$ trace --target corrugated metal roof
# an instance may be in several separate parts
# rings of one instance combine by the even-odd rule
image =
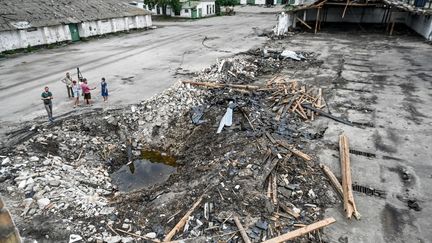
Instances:
[[[21,25],[25,27],[25,24],[18,25],[15,23],[28,23],[27,27],[36,27],[49,26],[61,24],[75,23],[98,20],[130,16],[148,15],[152,14],[149,11],[132,6],[124,2],[116,0],[0,0],[0,31],[19,29]]]

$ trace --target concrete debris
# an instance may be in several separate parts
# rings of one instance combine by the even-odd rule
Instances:
[[[155,239],[157,235],[155,232],[150,232],[145,235],[146,238]]]
[[[69,238],[69,243],[71,243],[80,242],[82,239],[82,237],[78,235],[75,234],[71,234]]]
[[[24,219],[19,221],[24,228],[37,229],[24,223],[44,217],[62,221],[49,227],[51,239],[58,241],[76,240],[80,237],[87,242],[129,242],[131,238],[135,240],[170,240],[221,235],[220,240],[229,240],[230,233],[238,230],[232,216],[238,215],[252,243],[275,237],[275,221],[269,220],[279,213],[283,215],[277,220],[282,232],[295,230],[294,224],[309,224],[323,218],[324,206],[335,199],[327,198],[325,178],[317,164],[303,152],[305,140],[314,135],[302,133],[302,129],[306,126],[300,105],[290,104],[285,99],[302,102],[313,101],[315,107],[322,108],[325,104],[319,104],[318,89],[293,82],[276,74],[284,68],[303,68],[319,65],[315,53],[295,52],[300,57],[304,57],[299,61],[284,57],[282,50],[264,49],[255,49],[235,57],[219,60],[217,64],[194,75],[192,84],[179,82],[160,94],[126,109],[98,110],[88,114],[73,116],[51,126],[36,126],[31,136],[5,152],[1,170],[10,175],[3,183],[11,197],[15,197],[22,203],[19,215]],[[117,182],[110,175],[130,162],[144,159],[143,151],[161,151],[160,156],[153,155],[145,158],[158,163],[174,163],[165,160],[163,155],[174,155],[176,172],[165,181],[150,187],[143,187],[131,192],[118,192]],[[272,199],[268,198],[260,178],[267,163],[275,165],[271,169],[272,180],[264,180],[272,185]],[[294,112],[281,112],[277,121],[280,107],[291,108]],[[193,82],[214,84],[209,86],[195,86]],[[136,169],[131,162],[128,166],[132,173]],[[311,234],[304,238],[313,239],[315,235]],[[220,133],[216,136],[213,131],[217,128]],[[65,226],[57,231],[57,225]],[[150,232],[141,236],[141,231]],[[266,134],[274,139],[272,143]],[[237,242],[239,236],[232,236]],[[313,114],[305,114],[309,119]],[[221,132],[225,126],[231,127]]]
[[[284,50],[280,55],[283,57],[289,58],[299,61],[305,59],[305,57],[301,54],[297,54],[296,52],[288,50]]]

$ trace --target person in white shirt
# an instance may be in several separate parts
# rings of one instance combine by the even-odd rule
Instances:
[[[71,87],[73,95],[74,96],[71,96],[75,98],[74,103],[74,107],[75,109],[78,105],[79,107],[79,99],[81,91],[81,87],[80,84],[78,84],[76,80],[73,80],[72,83]]]

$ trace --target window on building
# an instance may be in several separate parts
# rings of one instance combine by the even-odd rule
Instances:
[[[27,28],[26,31],[29,32],[37,31],[37,28],[35,27],[29,27],[31,28]]]
[[[184,10],[185,13],[189,13],[189,10],[187,9]]]

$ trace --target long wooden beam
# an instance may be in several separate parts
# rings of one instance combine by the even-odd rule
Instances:
[[[337,221],[335,219],[331,217],[306,226],[301,228],[276,237],[263,242],[264,243],[278,243],[294,239],[295,238],[304,235],[308,233],[319,229],[329,225]]]
[[[308,28],[312,30],[312,27],[310,26],[304,21],[298,17],[296,15],[296,19],[299,21]]]
[[[163,241],[163,242],[167,242],[171,241],[172,237],[185,225],[189,217],[193,212],[198,205],[199,205],[203,198],[204,194],[203,193],[193,205],[190,209],[181,219],[175,226],[166,236]]]
[[[352,182],[350,165],[349,148],[349,144],[348,139],[345,134],[341,134],[339,140],[340,159],[341,165],[342,185],[344,204],[344,210],[345,208],[347,218],[349,219],[353,216],[360,220],[360,215],[357,210],[353,195],[352,186]]]
[[[184,81],[180,81],[185,84],[190,84],[196,86],[203,86],[211,88],[225,88],[225,87],[238,89],[257,90],[264,87],[259,86],[249,85],[244,85],[228,84],[209,82],[197,82],[185,80]]]
[[[332,185],[341,197],[343,200],[343,191],[342,187],[340,183],[336,177],[330,169],[326,165],[322,164],[320,164],[320,166],[326,175],[329,179]]]

